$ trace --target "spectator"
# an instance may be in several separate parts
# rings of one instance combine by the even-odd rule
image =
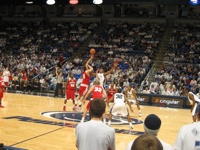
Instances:
[[[195,87],[193,86],[197,85],[197,82],[194,76],[190,82],[190,86]]]
[[[141,85],[143,88],[144,90],[145,88],[145,87],[149,86],[149,83],[146,79],[145,77],[144,79],[141,84]]]
[[[199,123],[200,119],[200,104],[198,104],[197,107],[196,111],[197,115],[196,114],[198,122],[186,125],[180,128],[179,132],[175,141],[174,146],[173,145],[174,150],[195,150],[199,149],[199,139],[200,127]]]
[[[105,114],[106,108],[105,102],[101,99],[95,99],[91,102],[90,106],[90,110],[91,120],[87,122],[78,124],[76,128],[76,147],[80,150],[115,150],[115,130],[106,125],[103,124],[102,119],[103,115]]]
[[[41,82],[41,93],[44,92],[48,92],[49,85],[48,84],[45,79],[42,84]]]
[[[158,138],[150,134],[144,134],[139,136],[135,139],[135,140],[131,148],[131,150],[163,150],[163,148],[162,143],[157,139]]]
[[[150,92],[148,88],[148,86],[146,86],[144,90],[141,92],[144,94],[150,94]]]
[[[157,135],[159,131],[161,126],[161,122],[160,118],[156,115],[155,114],[151,114],[147,116],[144,121],[144,127],[145,133],[150,134],[156,136],[157,136]],[[160,139],[159,140],[161,143],[163,147],[163,150],[172,150],[172,146],[165,142]],[[135,142],[134,140],[130,142],[129,143],[126,149],[127,150],[131,150],[131,148],[134,142]]]
[[[39,93],[40,91],[40,83],[38,79],[36,79],[38,78],[34,79],[33,86],[33,91]]]
[[[127,78],[123,83],[123,87],[125,87],[129,86],[129,83]]]
[[[150,85],[151,88],[151,85],[154,85],[154,88],[156,88],[158,84],[156,81],[155,77]]]
[[[200,100],[200,89],[196,95]]]
[[[165,85],[164,90],[161,94],[162,95],[170,95],[169,91],[168,91],[166,86]]]
[[[149,89],[150,94],[156,94],[155,91],[154,84],[150,85],[150,91]]]

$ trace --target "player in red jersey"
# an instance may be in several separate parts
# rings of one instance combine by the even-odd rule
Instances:
[[[108,99],[111,99],[112,97],[116,92],[116,87],[113,81],[109,86],[107,91],[107,95]],[[112,100],[112,102],[113,102],[113,101]]]
[[[91,94],[91,98],[86,107],[83,113],[83,114],[81,122],[84,122],[85,117],[87,113],[90,108],[90,104],[93,99],[98,98],[102,99],[103,97],[103,95],[106,99],[107,101],[107,96],[105,90],[100,84],[100,82],[98,78],[95,78],[93,82],[94,85],[91,87],[87,93],[83,98],[83,103],[85,103],[85,99]],[[104,123],[105,121],[105,116],[103,117],[104,119]]]
[[[73,109],[76,110],[77,110],[77,105],[79,105],[78,111],[79,110],[80,110],[82,105],[82,101],[83,97],[86,93],[90,84],[90,77],[93,70],[93,66],[92,68],[89,64],[92,59],[93,59],[93,55],[91,55],[90,59],[87,61],[83,69],[84,70],[82,74],[82,81],[79,89],[77,99],[76,97],[75,105]]]
[[[0,108],[4,108],[4,106],[2,106],[2,100],[4,92],[4,81],[3,72],[4,71],[0,70]]]
[[[75,96],[76,86],[76,79],[75,79],[73,74],[70,74],[70,76],[68,80],[66,82],[66,91],[65,98],[64,102],[63,111],[66,111],[66,106],[67,100],[72,100],[73,104],[75,104],[74,100]]]

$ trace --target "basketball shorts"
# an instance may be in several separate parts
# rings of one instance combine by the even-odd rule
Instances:
[[[0,87],[0,99],[2,99],[4,94],[4,88]]]
[[[88,87],[89,86],[80,86],[79,91],[79,95],[81,96],[86,94]]]
[[[67,89],[66,92],[66,99],[69,100],[71,99],[72,100],[76,99],[75,98],[75,90],[73,89]]]
[[[107,95],[108,100],[110,100],[112,97],[112,95]],[[114,102],[114,99],[111,101],[109,102]]]
[[[120,116],[126,117],[129,113],[128,114],[128,109],[125,104],[120,104],[122,105],[117,104],[119,105],[114,104],[110,111],[111,114],[115,116],[122,115]]]
[[[4,82],[4,84],[7,88],[9,82]]]
[[[192,111],[192,116],[196,116],[197,112],[198,112],[197,107],[198,103],[195,103],[195,105]]]
[[[129,101],[131,105],[136,104],[136,100],[134,99],[128,99],[128,101]]]

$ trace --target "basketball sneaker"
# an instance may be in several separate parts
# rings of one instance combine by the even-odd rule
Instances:
[[[74,111],[76,111],[76,106],[75,106],[71,109]]]
[[[129,127],[132,131],[133,129],[133,125],[129,125]]]
[[[81,109],[78,105],[75,110],[78,112],[82,111],[81,110]]]
[[[139,117],[142,117],[142,112],[139,112]]]
[[[107,125],[110,127],[111,125],[111,121],[110,123],[109,121]]]
[[[4,108],[4,106],[0,105],[0,108]]]
[[[64,104],[63,108],[63,111],[66,111],[66,106]]]

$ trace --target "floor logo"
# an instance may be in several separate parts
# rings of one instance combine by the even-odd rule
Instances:
[[[63,112],[55,111],[49,111],[47,112],[42,112],[41,115],[42,115],[49,118],[54,118],[56,119],[69,121],[76,122],[80,122],[82,117],[82,113],[80,112],[67,112],[67,111],[65,112],[61,111]],[[114,117],[113,115],[112,121],[111,121],[113,125],[124,125],[129,124],[126,117]],[[143,122],[143,121],[136,119],[133,118],[131,119],[133,124],[142,124]],[[90,119],[89,113],[85,118],[85,121],[89,121]],[[109,116],[105,117],[108,118],[108,117]],[[108,120],[109,119],[105,120],[108,121]]]

